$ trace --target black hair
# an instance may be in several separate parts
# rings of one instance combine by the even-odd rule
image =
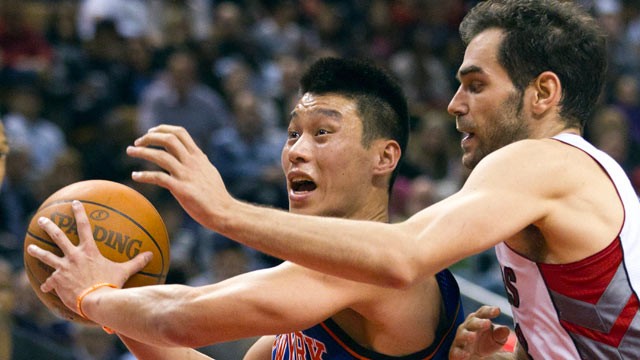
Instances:
[[[469,11],[460,26],[460,33],[463,41],[467,44],[477,35],[485,30],[492,28],[503,29],[505,36],[498,52],[498,61],[506,70],[515,87],[521,92],[539,75],[545,71],[553,71],[561,81],[563,89],[560,114],[565,120],[568,126],[578,126],[583,129],[585,123],[593,114],[605,81],[607,64],[606,47],[606,36],[597,23],[586,11],[570,1],[544,0],[489,0],[480,3]]]
[[[362,143],[367,148],[373,140],[383,138],[398,141],[403,155],[407,145],[409,134],[409,112],[406,98],[400,85],[387,71],[367,60],[326,57],[318,60],[312,64],[302,77],[300,81],[300,93],[326,94],[333,93],[355,100],[363,125]],[[390,191],[399,170],[399,165],[393,172],[389,186]]]

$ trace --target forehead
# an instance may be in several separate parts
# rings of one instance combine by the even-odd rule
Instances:
[[[334,94],[325,94],[319,95],[311,93],[305,93],[298,101],[291,114],[291,121],[299,118],[316,117],[326,117],[338,119],[347,122],[359,120],[357,105],[355,99],[348,98],[342,95]]]
[[[504,37],[503,30],[493,28],[483,31],[473,38],[465,50],[464,60],[458,71],[458,77],[461,78],[468,74],[484,74],[493,77],[502,77],[509,78],[507,73],[503,66],[498,62],[498,51]]]

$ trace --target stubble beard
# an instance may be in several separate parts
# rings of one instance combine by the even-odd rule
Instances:
[[[531,133],[522,115],[523,105],[523,93],[516,91],[502,102],[492,118],[488,120],[489,126],[486,127],[484,138],[480,141],[475,153],[470,155],[463,163],[467,168],[472,169],[485,157],[491,153],[505,146],[517,141],[529,138]]]

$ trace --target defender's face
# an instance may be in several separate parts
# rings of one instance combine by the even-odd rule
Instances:
[[[299,100],[292,113],[288,131],[288,139],[282,151],[282,166],[287,179],[290,211],[303,214],[342,217],[357,217],[357,213],[366,206],[367,194],[372,190],[372,174],[373,150],[365,148],[362,144],[362,122],[358,114],[355,101],[334,94],[316,95],[307,93]]]
[[[456,117],[457,130],[463,134],[461,145],[463,152],[463,164],[469,168],[475,167],[481,159],[490,153],[508,144],[528,137],[529,133],[523,109],[527,105],[523,103],[523,95],[516,89],[506,71],[498,62],[498,50],[503,38],[503,32],[498,29],[489,29],[479,34],[471,41],[466,49],[463,62],[458,71],[457,76],[460,82],[460,86],[448,106],[448,111]]]

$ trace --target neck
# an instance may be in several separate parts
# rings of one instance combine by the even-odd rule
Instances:
[[[562,133],[572,134],[581,136],[581,132],[580,128],[576,127],[569,127],[563,122],[554,122],[549,124],[546,126],[542,126],[532,131],[532,135],[531,138],[549,138]]]

